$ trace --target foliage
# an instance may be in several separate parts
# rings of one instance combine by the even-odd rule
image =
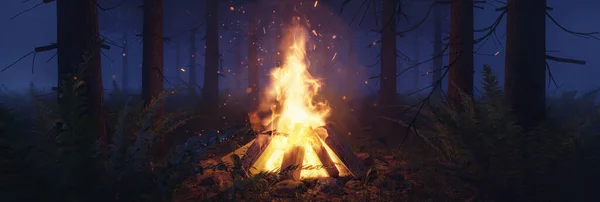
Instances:
[[[445,105],[441,110],[433,111],[428,114],[429,119],[435,122],[435,129],[431,131],[420,130],[429,135],[420,135],[446,159],[439,165],[478,189],[477,200],[505,200],[512,201],[526,197],[532,200],[554,200],[558,198],[566,200],[564,193],[576,194],[576,190],[572,186],[576,162],[574,160],[582,149],[583,143],[580,136],[590,132],[588,127],[592,120],[598,121],[597,106],[593,100],[593,96],[585,95],[578,99],[571,95],[566,98],[561,98],[560,106],[582,106],[589,112],[584,116],[576,115],[575,109],[567,109],[570,113],[560,113],[563,117],[552,117],[532,131],[524,131],[518,126],[503,98],[503,92],[489,66],[485,65],[483,73],[483,96],[474,100],[465,94],[461,94],[463,102],[460,106],[453,106]]]

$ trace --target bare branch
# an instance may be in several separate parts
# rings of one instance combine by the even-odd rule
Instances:
[[[547,12],[546,11],[546,16],[557,26],[564,31],[570,34],[580,37],[588,39],[592,38],[593,39],[600,40],[597,36],[593,36],[595,35],[599,33],[600,32],[590,32],[586,33],[580,32],[575,32],[571,30],[567,29],[560,24]]]
[[[19,13],[10,18],[10,20],[12,20],[25,13],[34,9],[43,4],[52,2],[53,1],[44,0],[43,1]]]
[[[569,63],[574,64],[585,65],[586,63],[586,61],[573,59],[566,58],[562,58],[548,55],[546,55],[546,57],[548,60],[557,61],[555,62]]]
[[[114,9],[118,7],[123,4],[123,3],[127,1],[128,0],[121,0],[120,2],[113,6],[107,7],[102,7],[101,4],[100,6],[98,2],[95,3],[97,7],[103,11],[106,11]]]

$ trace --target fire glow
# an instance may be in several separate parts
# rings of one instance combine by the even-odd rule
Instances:
[[[325,155],[329,156],[340,176],[351,175],[339,158],[316,133],[314,129],[324,125],[331,109],[325,102],[317,102],[314,98],[319,92],[321,85],[318,80],[312,77],[308,70],[309,63],[306,58],[306,51],[308,30],[300,26],[295,26],[289,29],[287,38],[289,42],[288,47],[283,53],[285,59],[282,67],[274,69],[271,73],[270,85],[266,92],[268,98],[263,102],[275,101],[272,103],[268,103],[271,107],[272,116],[264,121],[270,123],[270,130],[276,132],[262,154],[254,164],[250,172],[271,171],[279,171],[289,169],[285,166],[293,162],[300,163],[291,166],[300,166],[299,179],[317,178],[330,176],[320,159]]]

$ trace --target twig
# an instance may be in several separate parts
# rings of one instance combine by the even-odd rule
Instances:
[[[35,51],[33,51],[23,56],[3,69],[0,72],[3,72],[13,66],[20,61],[30,55],[35,53]]]
[[[580,32],[575,32],[564,27],[559,23],[547,12],[546,11],[546,16],[557,26],[564,31],[570,34],[580,37],[588,39],[590,38],[598,40],[600,40],[600,38],[594,36],[592,36],[597,34],[600,32],[590,32],[586,33]]]
[[[549,63],[547,62],[545,62],[545,65],[549,75],[549,79],[548,83],[550,84],[552,81],[557,88],[559,87],[556,82],[555,78],[554,78],[552,73],[550,69]]]
[[[123,4],[123,3],[127,1],[128,0],[121,0],[120,2],[113,6],[107,7],[103,7],[100,5],[99,5],[97,1],[95,3],[97,7],[103,11],[106,11],[114,9],[118,7]]]
[[[10,20],[12,20],[21,15],[36,8],[37,7],[45,3],[44,1],[43,1],[39,3],[19,13],[10,18]]]

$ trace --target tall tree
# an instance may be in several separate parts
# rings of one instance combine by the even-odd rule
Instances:
[[[525,1],[513,0],[509,0],[507,7],[507,22],[505,72],[504,89],[505,87],[505,98],[518,119],[518,123],[526,129],[532,127],[545,118],[545,99],[546,93],[545,89],[546,59],[546,38],[545,34],[546,28],[545,22],[546,0]]]
[[[197,53],[196,40],[196,36],[198,29],[199,28],[193,28],[190,33],[189,44],[190,57],[189,60],[189,66],[188,71],[189,69],[188,81],[190,89],[190,90],[194,95],[196,93],[197,81],[197,72],[196,57]]]
[[[100,51],[101,41],[99,38],[97,7],[97,0],[57,0],[57,27],[58,69],[58,85],[60,90],[64,79],[70,79],[75,74],[76,68],[84,62],[83,57],[90,58],[85,65],[83,80],[86,90],[85,94],[88,112],[91,116],[104,149],[106,148],[107,142],[102,79]],[[59,103],[64,102],[59,96]]]
[[[434,24],[433,39],[434,37],[433,49],[433,53],[434,57],[433,60],[432,77],[432,81],[436,92],[441,92],[441,81],[438,83],[442,76],[441,70],[443,67],[442,47],[442,17],[440,5],[435,5],[433,15]]]
[[[386,106],[393,105],[395,101],[397,86],[396,87],[397,81],[396,76],[397,72],[396,65],[396,23],[395,10],[397,6],[396,4],[396,0],[383,0],[382,30],[381,49],[381,67],[380,71],[381,75],[380,98],[380,105],[385,108]]]
[[[451,104],[458,106],[461,102],[461,98],[460,93],[461,91],[471,96],[473,95],[474,57],[473,59],[474,45],[474,21],[473,0],[451,0],[451,15],[450,38],[450,50],[449,61],[450,67],[448,81],[448,98]]]
[[[205,59],[205,66],[203,91],[203,98],[207,104],[207,113],[213,117],[216,117],[219,104],[219,62],[220,58],[219,49],[219,34],[218,11],[219,1],[211,0],[206,0],[206,33],[205,42],[206,46]]]
[[[164,63],[163,34],[163,0],[144,0],[143,9],[143,41],[142,76],[142,97],[147,106],[153,99],[157,97],[163,92],[163,67]],[[164,154],[164,136],[161,136],[160,143],[156,151],[161,154]],[[163,109],[161,106],[153,118],[158,119],[163,115]]]

